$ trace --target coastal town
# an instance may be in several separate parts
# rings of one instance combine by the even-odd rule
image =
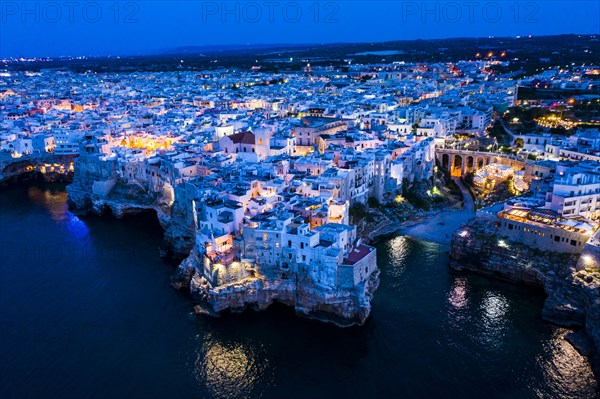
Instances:
[[[600,283],[600,66],[551,65],[530,76],[496,73],[496,69],[511,63],[491,54],[485,59],[440,63],[412,63],[348,64],[345,68],[314,66],[308,63],[298,72],[260,72],[260,65],[247,70],[229,68],[195,71],[77,73],[69,70],[0,71],[0,178],[7,184],[24,175],[67,181],[71,209],[79,213],[111,211],[117,217],[150,210],[156,213],[166,234],[162,252],[182,261],[171,283],[174,287],[188,290],[196,301],[196,313],[216,315],[225,310],[264,309],[276,301],[295,307],[297,314],[343,325],[363,324],[371,312],[371,300],[380,282],[374,240],[423,222],[432,240],[451,247],[451,266],[498,276],[520,273],[519,281],[538,284],[555,275],[590,289],[589,300],[582,300],[572,325],[585,326],[594,341],[600,332],[597,296]],[[503,261],[525,250],[566,257],[554,269],[534,266],[540,258],[519,259],[520,265],[485,264],[491,250]],[[554,307],[569,307],[560,301]]]

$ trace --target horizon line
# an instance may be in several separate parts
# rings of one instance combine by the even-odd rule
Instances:
[[[551,37],[572,36],[581,36],[598,37],[600,34],[594,33],[562,33],[558,34],[537,35],[529,34],[506,36],[463,36],[449,37],[405,39],[396,39],[377,41],[337,41],[314,43],[301,42],[277,43],[263,43],[199,44],[179,45],[160,49],[148,50],[147,52],[135,54],[133,52],[109,54],[102,55],[98,54],[93,55],[89,54],[47,56],[5,56],[0,53],[0,60],[21,59],[54,59],[77,58],[100,58],[123,57],[139,57],[165,55],[190,55],[183,52],[177,52],[174,50],[182,50],[186,48],[208,48],[206,52],[213,53],[221,51],[225,48],[230,47],[232,51],[246,47],[263,47],[263,49],[275,48],[288,46],[292,47],[305,46],[315,46],[356,45],[397,43],[404,43],[422,41],[458,40],[505,39],[524,39]]]

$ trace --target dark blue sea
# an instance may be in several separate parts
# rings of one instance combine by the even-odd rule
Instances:
[[[162,232],[155,217],[149,215],[118,220],[108,217],[77,217],[68,211],[64,187],[57,185],[20,185],[0,191],[0,398],[355,398],[595,398],[599,388],[588,363],[562,337],[565,331],[542,321],[540,314],[545,296],[542,291],[475,276],[454,274],[447,268],[447,248],[398,236],[377,245],[382,284],[374,297],[372,315],[365,326],[345,329],[297,318],[291,310],[279,305],[263,313],[247,312],[214,319],[193,315],[191,298],[168,285],[175,266],[159,256]]]

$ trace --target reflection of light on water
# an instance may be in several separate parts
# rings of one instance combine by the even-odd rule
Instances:
[[[471,325],[471,314],[472,312],[470,308],[469,291],[468,280],[463,277],[459,277],[454,280],[453,286],[447,295],[448,307],[447,315],[449,324],[453,329],[460,330],[467,328]]]
[[[391,239],[387,244],[387,249],[390,257],[390,261],[394,263],[402,263],[405,259],[408,253],[409,246],[406,238],[401,236]]]
[[[502,323],[506,314],[508,310],[509,305],[507,300],[501,295],[494,293],[487,293],[486,297],[483,299],[481,307],[484,313],[484,318],[488,321],[492,323]]]
[[[44,207],[49,213],[52,219],[56,221],[63,221],[67,216],[68,210],[67,201],[68,195],[66,191],[59,191],[54,193],[49,190],[41,190],[37,187],[30,187],[28,190],[28,196],[31,202],[37,205]]]
[[[481,319],[480,327],[482,330],[479,338],[484,345],[489,349],[499,349],[503,343],[503,337],[510,323],[507,318],[507,314],[509,309],[509,303],[507,299],[498,293],[491,292],[487,292],[480,306],[482,321]]]
[[[385,273],[390,275],[390,281],[392,281],[395,288],[401,285],[401,280],[399,279],[405,270],[407,262],[406,261],[409,251],[409,245],[408,240],[404,237],[399,236],[387,242],[386,252],[389,257],[389,262],[386,262],[387,266],[385,270]]]
[[[71,237],[78,239],[82,239],[88,237],[89,233],[89,229],[87,225],[80,219],[75,215],[67,211],[68,220],[67,218],[67,228]]]
[[[544,396],[541,390],[548,392],[558,393],[555,397],[568,398],[590,398],[595,397],[598,390],[598,383],[595,378],[590,366],[586,359],[582,356],[563,338],[565,330],[557,328],[553,333],[551,339],[547,341],[544,347],[544,354],[540,354],[536,359],[537,363],[543,371],[545,380],[541,382],[537,381],[533,382],[539,384],[543,387],[537,390],[540,397]]]
[[[239,343],[231,346],[227,346],[209,339],[203,349],[198,351],[195,366],[195,374],[197,379],[206,386],[213,396],[218,397],[245,397],[249,395],[264,371],[265,367],[260,367],[256,362],[256,354]]]
[[[28,189],[28,197],[31,202],[46,209],[49,213],[52,220],[64,223],[71,236],[78,239],[84,238],[88,236],[89,232],[87,225],[76,216],[68,211],[68,207],[67,203],[68,195],[67,191],[61,191],[53,192],[49,189],[43,190],[37,187],[33,186]]]
[[[64,220],[68,217],[67,194],[66,192],[60,192],[56,194],[51,193],[48,189],[44,193],[44,204],[50,213],[52,219],[58,221]]]
[[[468,292],[467,282],[465,278],[457,278],[454,283],[452,290],[449,294],[448,301],[453,307],[457,309],[461,309],[467,307],[469,303],[468,296],[467,298]]]

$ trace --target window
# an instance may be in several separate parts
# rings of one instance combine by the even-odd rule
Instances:
[[[571,239],[570,241],[570,245],[575,246],[576,246],[577,243],[576,240]]]
[[[560,240],[560,236],[554,236],[554,240],[555,242],[559,242]]]

